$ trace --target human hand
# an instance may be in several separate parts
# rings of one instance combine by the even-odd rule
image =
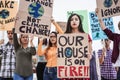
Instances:
[[[98,16],[99,10],[97,7],[95,10],[96,15]]]
[[[52,16],[51,21],[54,25],[55,21]]]
[[[106,56],[106,48],[103,48],[102,51],[102,55],[105,56]]]
[[[87,55],[88,60],[91,60],[92,56],[90,53],[88,54]]]
[[[1,39],[0,42],[0,44],[4,44],[4,39]]]
[[[43,44],[43,41],[44,37],[39,37],[38,40],[39,38],[39,43],[42,42]]]
[[[103,21],[102,20],[98,15],[99,11],[99,8],[97,8],[96,7],[95,12],[98,18],[99,22]]]

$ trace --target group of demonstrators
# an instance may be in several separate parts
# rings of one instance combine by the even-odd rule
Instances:
[[[108,79],[114,79],[113,80],[115,79],[116,80],[115,75],[116,77],[115,73],[116,74],[112,64],[113,62],[116,66],[117,64],[117,80],[120,80],[120,66],[119,68],[120,64],[120,61],[119,63],[120,57],[120,51],[119,53],[120,49],[119,47],[120,47],[119,41],[120,43],[120,34],[114,33],[112,31],[105,27],[105,25],[103,21],[102,22],[102,18],[101,20],[98,16],[98,18],[100,25],[101,29],[105,32],[109,39],[113,41],[113,49],[111,53],[109,49],[109,48],[108,44],[109,46],[110,41],[109,40],[105,40],[106,46],[106,51],[107,55],[110,55],[105,57],[107,58],[103,58],[107,60],[103,60],[105,61],[104,64],[102,59],[101,58],[100,63],[103,63],[101,67],[101,69],[104,69],[101,71],[104,71],[100,73],[102,73],[103,80],[104,80],[105,77],[107,79],[106,77],[108,77]],[[106,73],[107,76],[108,72],[104,70],[106,69],[107,68],[107,69],[110,73],[109,74],[111,75],[104,77]],[[99,11],[99,10],[97,7],[96,12],[97,16]],[[103,56],[102,54],[103,57],[105,55],[104,51],[105,53],[105,50],[101,50],[104,52],[102,52]],[[120,28],[120,21],[118,24],[118,28]],[[104,66],[107,64],[106,68]],[[108,66],[109,64],[109,68],[108,70]],[[112,62],[109,62],[110,61]]]
[[[33,38],[32,36],[30,40],[29,39],[28,35],[24,34],[21,34],[19,38],[17,38],[17,34],[13,32],[15,31],[14,30],[12,31],[7,31],[8,38],[9,40],[7,44],[5,44],[1,45],[0,49],[0,53],[2,56],[1,64],[0,75],[0,80],[32,80],[33,78],[32,62],[32,56],[36,54],[36,50],[34,46],[32,41],[33,39]],[[28,47],[28,46],[29,40],[30,42],[31,47]]]
[[[21,34],[19,38],[19,40],[18,40],[16,32],[15,34],[13,29],[13,31],[11,30],[12,31],[7,31],[8,39],[9,39],[8,43],[4,44],[0,46],[0,53],[2,56],[1,64],[0,75],[1,78],[0,79],[3,80],[14,80],[12,79],[17,80],[21,79],[24,80],[32,80],[33,78],[32,63],[32,55],[35,55],[36,54],[36,50],[32,42],[33,38],[31,37],[30,43],[31,47],[28,47],[29,40],[28,35],[24,34]]]
[[[0,73],[0,80],[33,80],[33,73],[32,56],[37,55],[37,65],[36,70],[37,80],[99,80],[98,77],[97,68],[96,70],[95,54],[97,54],[98,54],[100,66],[101,76],[101,80],[120,80],[120,43],[119,45],[120,39],[120,34],[114,33],[112,31],[105,27],[105,25],[100,16],[99,17],[98,15],[99,11],[97,7],[96,12],[97,16],[98,16],[98,20],[100,24],[101,29],[105,32],[108,38],[107,39],[103,39],[104,44],[105,42],[103,49],[98,50],[98,52],[96,53],[93,51],[92,46],[92,40],[89,34],[84,31],[82,23],[81,16],[75,13],[71,14],[68,19],[66,26],[66,31],[64,32],[61,28],[54,20],[55,19],[51,19],[51,23],[53,23],[57,31],[52,31],[54,32],[49,33],[50,31],[46,29],[48,29],[48,25],[42,25],[42,27],[38,25],[37,24],[38,24],[40,20],[39,19],[37,20],[30,18],[32,17],[27,17],[27,19],[29,23],[27,23],[27,21],[23,21],[22,23],[23,27],[22,25],[20,29],[22,32],[25,32],[21,30],[24,30],[25,26],[29,24],[31,23],[31,25],[37,25],[38,28],[47,30],[46,31],[46,34],[43,33],[45,32],[41,30],[40,33],[45,35],[42,35],[42,37],[39,37],[39,41],[38,48],[36,49],[33,43],[33,39],[34,39],[33,35],[24,34],[20,34],[18,39],[17,35],[18,36],[16,32],[15,34],[15,28],[12,29],[7,31],[8,41],[5,45],[4,42],[4,40],[0,40],[0,54],[2,58],[1,60]],[[81,54],[85,54],[83,56],[88,59],[89,63],[89,68],[84,67],[87,73],[88,72],[89,72],[88,77],[78,77],[80,76],[84,76],[81,71],[82,71],[81,67],[78,68],[78,74],[75,68],[73,67],[70,68],[71,72],[69,74],[73,76],[71,77],[57,77],[59,76],[58,73],[60,73],[57,68],[58,68],[58,49],[57,40],[58,34],[87,34],[87,38],[88,46],[85,48],[83,49],[89,49],[86,51],[87,50],[83,51],[88,54],[86,54],[82,53],[81,49],[76,49],[76,54],[78,50],[78,52],[81,52]],[[84,37],[75,38],[77,39],[76,45],[83,44],[79,41]],[[113,49],[110,48],[111,39],[113,42]],[[31,29],[27,28],[26,32],[27,31],[30,31],[31,33]],[[69,58],[69,54],[71,56],[69,50],[67,55]],[[65,69],[65,75],[67,75],[67,69]],[[113,64],[117,65],[119,67],[114,67]],[[37,31],[34,26],[33,32],[34,31]],[[119,21],[118,27],[120,28],[120,23]],[[47,38],[44,38],[44,36],[47,36]],[[76,65],[78,66],[84,66],[82,65]],[[74,78],[74,75],[77,75],[77,77],[75,76]],[[31,6],[35,7],[33,5],[33,4]],[[17,24],[19,22],[18,20]],[[79,58],[81,58],[80,55]],[[78,60],[77,58],[76,62]],[[72,63],[72,62],[73,61],[69,62]],[[75,65],[71,65],[74,66],[76,66]],[[89,69],[89,71],[86,70]],[[29,45],[30,42],[30,47]],[[69,59],[68,62],[70,61]]]
[[[46,67],[44,71],[43,80],[59,80],[61,79],[57,78],[57,33],[55,32],[51,32],[48,46],[45,50],[42,50],[42,43],[44,42],[40,41],[38,48],[38,53],[37,51],[38,55],[42,56],[40,55],[45,55],[45,56],[47,60],[47,62]],[[77,34],[81,33],[85,33],[84,32],[82,25],[81,19],[79,15],[75,14],[72,14],[69,18],[68,20],[66,32],[64,33],[79,33]],[[64,32],[62,30],[55,21],[52,21],[52,22],[55,26],[59,34],[63,34]],[[88,40],[90,49],[89,52],[90,54],[88,56],[89,60],[92,53],[91,42],[92,42],[90,37],[88,34],[89,42]],[[81,78],[64,78],[60,80],[72,80],[76,79],[79,80],[84,80]],[[90,80],[88,79],[83,79],[86,80]]]

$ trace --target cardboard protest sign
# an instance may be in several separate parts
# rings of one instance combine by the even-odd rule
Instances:
[[[52,11],[53,7],[53,0],[21,0],[20,2],[20,6],[21,5],[17,16],[18,18],[17,22],[16,20],[16,25],[15,29],[16,28],[15,32],[17,33],[21,33],[34,34],[36,36],[45,37],[49,36],[51,24]]]
[[[82,21],[83,28],[86,33],[89,33],[88,22],[88,11],[86,10],[79,10],[75,11],[67,11],[68,18],[71,14],[74,14],[75,13],[79,15]]]
[[[65,33],[66,30],[66,27],[67,23],[65,22],[59,22],[61,21],[57,22],[57,23]]]
[[[99,23],[97,15],[96,16],[95,12],[90,12],[89,15],[90,21],[90,25],[92,37],[93,41],[94,40],[106,39],[108,37],[106,35],[102,30]],[[105,26],[113,32],[115,31],[114,28],[113,19],[111,18],[104,18],[103,20],[105,24]]]
[[[120,0],[96,0],[97,6],[98,10],[99,8],[99,13],[98,14],[99,18],[106,18],[120,15]]]
[[[14,26],[16,18],[16,16],[18,9],[18,1],[10,0],[0,0],[0,30],[12,30],[12,29]]]
[[[81,34],[59,34],[57,38],[57,45],[58,49],[57,51],[58,55],[57,62],[57,76],[60,78],[69,78],[67,77],[72,78],[89,78],[89,60],[86,56],[88,53],[88,34],[84,33],[79,33]]]

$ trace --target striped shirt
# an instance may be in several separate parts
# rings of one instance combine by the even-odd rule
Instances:
[[[104,62],[100,65],[101,71],[101,76],[106,79],[116,79],[117,73],[115,69],[115,66],[114,68],[111,61],[112,51],[111,49],[110,49],[106,51],[106,56],[104,58]],[[102,54],[102,50],[98,50],[98,57],[100,58]]]
[[[8,42],[7,44],[3,45],[0,46],[0,55],[2,56],[1,65],[0,73],[0,77],[5,78],[12,78],[14,73],[15,67],[15,55],[14,46]]]

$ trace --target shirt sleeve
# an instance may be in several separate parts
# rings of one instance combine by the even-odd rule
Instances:
[[[110,30],[107,28],[104,30],[103,30],[106,34],[109,39],[114,41],[116,38],[116,36],[117,38],[119,34],[115,33],[114,33]]]
[[[16,52],[17,50],[20,46],[19,42],[18,41],[17,34],[15,33],[15,29],[12,30],[13,34],[13,42],[15,50]]]
[[[92,42],[92,40],[89,34],[88,36],[88,42]]]

